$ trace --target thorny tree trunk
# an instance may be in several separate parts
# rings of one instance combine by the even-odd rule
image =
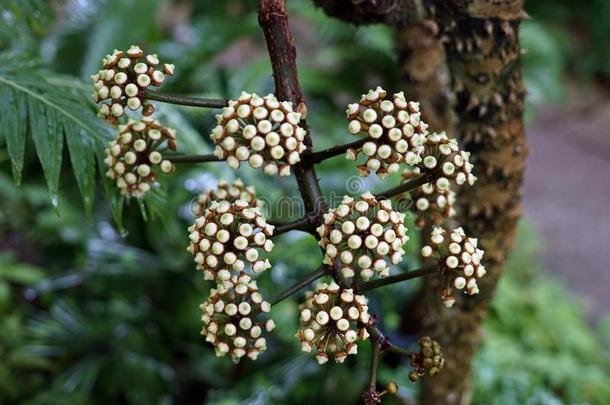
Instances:
[[[523,122],[523,99],[525,94],[521,73],[518,26],[525,14],[522,10],[524,0],[429,0],[426,5],[435,13],[435,20],[443,32],[447,61],[451,78],[451,89],[455,96],[455,112],[458,119],[457,134],[464,147],[471,152],[479,180],[474,187],[464,187],[458,200],[460,214],[458,221],[468,233],[479,237],[486,252],[485,261],[488,273],[480,282],[480,295],[457,302],[453,310],[446,310],[429,288],[423,295],[417,311],[423,324],[423,333],[431,335],[445,345],[446,367],[434,380],[426,381],[422,394],[422,404],[469,404],[471,397],[470,386],[471,362],[480,340],[481,326],[513,241],[516,224],[521,212],[520,206],[522,179],[527,148],[525,142]],[[410,10],[421,10],[421,0],[400,1],[401,21],[380,14],[381,7],[372,12],[366,8],[377,0],[313,0],[331,15],[356,23],[383,22],[405,27],[422,16],[409,14]],[[392,2],[378,0],[386,6]],[[439,129],[435,122],[430,128]],[[407,66],[402,58],[401,67]]]
[[[521,188],[527,148],[525,142],[523,120],[523,100],[525,92],[522,80],[518,31],[519,23],[524,15],[522,11],[523,0],[507,1],[476,1],[466,4],[462,1],[438,1],[436,9],[438,23],[445,29],[447,58],[456,100],[455,111],[458,117],[457,134],[465,149],[471,151],[478,181],[474,187],[465,187],[460,190],[458,223],[465,228],[467,234],[478,236],[485,251],[485,263],[488,273],[480,282],[480,294],[458,302],[453,310],[446,311],[437,300],[427,299],[422,301],[424,317],[423,333],[432,335],[446,347],[446,368],[433,380],[426,381],[422,394],[422,403],[439,404],[468,404],[471,398],[470,381],[472,360],[480,340],[481,326],[513,241],[517,221],[521,213]]]
[[[430,125],[430,131],[446,131],[451,134],[451,102],[450,92],[448,87],[449,79],[445,66],[445,52],[440,37],[438,24],[432,19],[427,18],[420,22],[396,27],[395,32],[395,48],[397,53],[399,73],[407,98],[420,101],[423,120]]]

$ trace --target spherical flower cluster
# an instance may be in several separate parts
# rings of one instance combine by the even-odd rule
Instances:
[[[159,86],[165,79],[165,75],[173,75],[175,65],[165,64],[160,68],[160,62],[156,54],[144,56],[144,52],[137,46],[132,46],[125,52],[115,49],[111,55],[107,55],[103,60],[103,67],[98,73],[90,76],[95,88],[93,98],[96,103],[101,103],[98,115],[114,126],[118,123],[118,119],[124,115],[126,107],[134,111],[143,106],[143,115],[148,116],[154,112],[154,105],[145,103],[146,89],[150,86]]]
[[[444,357],[438,342],[425,335],[418,340],[418,344],[420,347],[420,352],[411,354],[411,363],[410,363],[414,370],[409,373],[409,379],[414,382],[427,373],[430,376],[436,375],[444,366]]]
[[[368,280],[376,273],[381,277],[389,276],[389,265],[388,260],[393,264],[398,264],[402,259],[404,252],[402,246],[408,241],[407,229],[404,225],[404,214],[393,210],[389,200],[377,201],[373,195],[367,192],[357,200],[346,195],[339,206],[325,214],[323,224],[316,229],[321,237],[319,244],[325,251],[324,263],[340,269],[345,277],[353,277],[357,271],[363,280]]]
[[[462,290],[469,295],[473,295],[479,292],[477,281],[485,275],[486,270],[481,261],[485,252],[477,247],[478,242],[476,238],[467,237],[461,227],[454,229],[447,236],[445,230],[440,227],[434,227],[430,239],[430,244],[421,248],[422,257],[429,257],[436,260],[444,277],[444,285],[440,290],[442,301],[448,307],[452,307],[456,298],[452,295],[453,289]]]
[[[241,272],[246,270],[246,263],[251,263],[253,273],[259,273],[271,267],[268,259],[263,259],[260,254],[261,249],[268,253],[273,249],[273,243],[270,238],[273,234],[274,226],[267,224],[266,220],[261,214],[259,208],[253,206],[245,200],[239,199],[232,203],[228,201],[213,201],[201,216],[197,217],[194,224],[188,228],[189,236],[191,242],[187,250],[193,255],[198,269],[203,271],[205,279],[227,280],[231,278],[231,271]]]
[[[254,168],[263,167],[265,174],[272,175],[289,176],[291,167],[300,161],[300,155],[306,148],[303,142],[306,132],[303,128],[299,126],[301,115],[293,110],[292,102],[281,102],[272,94],[263,97],[253,94],[243,92],[238,99],[229,101],[228,106],[224,108],[222,113],[216,116],[218,124],[214,129],[211,135],[212,141],[216,144],[215,155],[220,159],[225,159],[231,168],[238,168],[241,162],[247,161],[250,166]]]
[[[255,207],[262,208],[262,201],[256,199],[256,193],[254,187],[245,185],[241,179],[236,179],[231,185],[225,181],[219,181],[217,189],[214,190],[210,189],[200,194],[192,208],[195,216],[198,217],[204,214],[206,208],[214,201],[226,201],[232,203],[239,199],[243,200]]]
[[[106,155],[105,162],[109,169],[105,174],[113,179],[123,195],[127,196],[142,197],[156,180],[157,176],[154,167],[159,167],[163,173],[171,173],[174,169],[174,165],[171,161],[164,159],[161,150],[166,146],[175,151],[176,130],[164,127],[157,121],[148,118],[144,118],[140,121],[131,120],[125,125],[120,126],[116,139],[110,142],[108,147],[105,151]]]
[[[266,301],[264,301],[255,281],[245,274],[240,274],[218,284],[216,288],[211,290],[209,298],[201,304],[203,325],[201,333],[215,348],[216,355],[220,357],[229,354],[235,363],[245,356],[255,360],[261,352],[266,350],[266,339],[262,337],[263,329],[269,332],[275,328],[275,323],[271,318],[262,323],[256,322],[255,316],[260,313],[268,313],[272,306]]]
[[[370,319],[366,297],[354,294],[353,289],[343,289],[333,281],[329,283],[321,283],[316,286],[315,291],[311,291],[307,294],[305,303],[301,307],[301,326],[296,336],[301,342],[303,351],[308,352],[315,351],[318,364],[326,363],[331,355],[337,363],[342,363],[348,355],[357,353],[357,341],[367,339],[369,335],[365,327]]]
[[[473,166],[469,161],[470,153],[465,151],[460,151],[456,138],[449,138],[445,132],[428,134],[424,148],[423,159],[417,166],[420,172],[426,172],[435,171],[440,169],[440,175],[435,181],[435,187],[441,191],[445,191],[449,189],[450,181],[454,181],[459,186],[465,184],[473,185],[477,178],[472,173]]]
[[[413,203],[410,209],[418,215],[415,221],[415,225],[420,229],[427,225],[439,225],[447,219],[455,216],[455,193],[450,185],[447,189],[441,190],[432,183],[427,183],[409,192]],[[411,171],[405,171],[403,175],[404,182],[411,180],[419,175]],[[400,201],[407,197],[404,195],[399,197]]]
[[[391,100],[385,100],[387,92],[380,87],[375,90],[371,90],[361,98],[360,102],[349,105],[346,112],[349,123],[348,128],[349,132],[356,135],[364,135],[373,138],[358,149],[347,149],[346,158],[356,160],[360,151],[367,157],[366,163],[358,167],[359,173],[364,176],[372,172],[383,178],[387,175],[398,171],[400,162],[412,165],[420,163],[427,132],[427,125],[421,119],[421,114],[419,110],[419,103],[406,100],[403,92],[394,94]]]

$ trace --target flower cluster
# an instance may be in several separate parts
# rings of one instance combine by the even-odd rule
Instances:
[[[325,251],[324,264],[337,266],[345,277],[353,277],[357,271],[363,280],[368,280],[376,273],[381,277],[389,276],[389,265],[388,260],[393,264],[398,264],[402,259],[404,252],[402,246],[408,241],[407,230],[404,224],[405,215],[393,210],[389,200],[377,201],[373,195],[367,192],[357,200],[346,195],[339,206],[325,214],[323,224],[316,229],[321,237],[319,244]]]
[[[430,244],[421,248],[422,257],[429,257],[436,260],[444,277],[444,285],[440,290],[442,301],[448,307],[452,307],[456,298],[452,295],[453,289],[462,290],[470,296],[478,293],[477,279],[481,278],[487,273],[481,262],[485,252],[477,247],[478,242],[476,238],[467,237],[461,227],[453,230],[448,234],[442,227],[435,227],[431,233]]]
[[[214,190],[210,189],[200,194],[192,208],[194,215],[198,217],[204,214],[206,208],[208,208],[213,201],[226,201],[232,203],[239,199],[247,202],[255,207],[262,208],[262,201],[256,199],[256,193],[254,187],[245,185],[241,179],[236,179],[231,185],[225,181],[219,181],[217,189]]]
[[[160,68],[160,62],[156,54],[144,56],[144,52],[137,46],[131,46],[126,52],[115,50],[104,58],[102,68],[98,73],[90,76],[95,88],[93,98],[96,103],[101,103],[98,115],[114,126],[118,124],[118,119],[124,115],[126,107],[134,111],[143,106],[143,115],[148,116],[154,112],[153,104],[145,104],[145,97],[146,89],[150,86],[159,86],[165,79],[165,75],[173,75],[175,65],[165,64]]]
[[[387,92],[380,87],[375,90],[371,90],[361,98],[360,102],[348,105],[346,112],[349,123],[348,128],[349,132],[356,135],[370,136],[371,140],[363,144],[361,148],[348,150],[345,157],[355,161],[361,151],[367,158],[366,163],[357,167],[363,177],[374,171],[381,178],[398,171],[400,163],[414,165],[420,162],[427,133],[427,125],[421,119],[421,114],[419,110],[419,103],[406,100],[403,92],[394,94],[391,100],[385,100]]]
[[[266,350],[266,339],[262,337],[263,329],[269,332],[275,328],[275,323],[271,318],[262,323],[256,322],[255,318],[258,313],[268,313],[271,308],[270,304],[264,300],[258,289],[257,284],[246,273],[230,278],[218,284],[216,288],[211,290],[209,298],[201,305],[203,326],[201,332],[208,342],[215,346],[216,355],[220,357],[229,354],[235,363],[245,356],[255,360],[261,352]]]
[[[216,146],[215,155],[220,159],[225,159],[231,168],[238,168],[241,162],[247,161],[252,168],[258,168],[263,167],[265,174],[272,175],[288,176],[290,172],[290,166],[299,162],[301,153],[307,148],[303,142],[306,132],[299,124],[301,117],[300,113],[294,112],[292,102],[280,102],[272,93],[262,98],[255,94],[243,92],[238,99],[229,101],[228,106],[224,108],[222,113],[216,116],[218,125],[214,129],[211,135],[212,140]]]
[[[370,319],[366,297],[354,294],[353,289],[343,289],[333,281],[329,283],[321,283],[316,286],[315,291],[308,292],[305,303],[301,307],[301,326],[296,336],[301,342],[303,351],[308,352],[315,351],[318,364],[326,363],[331,355],[337,363],[342,363],[348,355],[357,353],[357,341],[367,339],[369,335],[365,327]]]
[[[197,217],[194,224],[188,228],[189,236],[191,242],[187,250],[193,255],[198,269],[203,271],[205,279],[229,280],[231,276],[231,271],[241,272],[246,270],[246,262],[251,264],[253,273],[259,273],[271,267],[269,261],[260,257],[260,249],[270,253],[274,245],[270,238],[273,234],[274,227],[268,224],[258,208],[244,200],[239,199],[231,203],[227,201],[213,201],[201,216]]]
[[[120,126],[116,139],[109,143],[109,147],[105,150],[106,154],[105,162],[109,169],[105,174],[113,179],[123,195],[138,197],[142,197],[156,180],[157,174],[154,169],[158,166],[163,173],[171,173],[174,169],[173,163],[163,158],[162,151],[166,146],[175,151],[176,132],[172,129],[163,127],[158,121],[147,118],[137,121],[131,120],[125,125]]]
[[[452,189],[451,184],[447,189],[441,190],[434,183],[427,183],[409,192],[410,197],[414,204],[409,208],[418,214],[414,224],[419,228],[423,228],[427,225],[439,225],[445,220],[455,215],[455,193]],[[420,175],[408,170],[403,173],[403,181],[409,181]],[[405,199],[406,195],[400,195],[399,200]]]
[[[444,366],[444,357],[438,342],[425,335],[418,340],[418,344],[420,347],[420,352],[411,354],[411,366],[413,367],[413,371],[409,373],[409,379],[414,382],[427,373],[427,374],[432,376],[437,374]]]
[[[438,191],[447,191],[450,186],[450,182],[453,181],[459,186],[466,184],[473,185],[477,178],[472,173],[473,166],[469,161],[470,153],[465,151],[460,151],[456,138],[449,138],[445,132],[429,134],[426,140],[422,160],[418,164],[415,172],[419,173],[435,171],[440,169],[440,174],[436,179],[434,184]]]

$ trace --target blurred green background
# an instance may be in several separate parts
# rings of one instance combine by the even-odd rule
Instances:
[[[220,179],[242,178],[271,200],[297,193],[294,178],[271,179],[242,167],[237,174],[220,164],[181,167],[140,205],[132,201],[125,205],[90,173],[75,179],[72,173],[81,162],[69,158],[65,147],[59,186],[43,174],[31,137],[27,142],[20,187],[15,185],[5,138],[0,133],[0,403],[141,404],[159,403],[266,404],[355,403],[367,379],[368,345],[342,365],[317,366],[310,356],[302,355],[294,334],[297,328],[296,299],[284,301],[272,313],[279,326],[269,339],[269,350],[257,361],[234,365],[227,359],[218,359],[200,336],[199,306],[210,287],[194,269],[191,256],[186,251],[191,199]],[[83,110],[77,112],[97,136],[80,155],[92,169],[96,151],[113,133],[95,120],[88,102],[88,76],[97,71],[104,54],[136,44],[176,65],[176,74],[163,88],[163,92],[229,98],[244,90],[265,94],[274,90],[270,66],[257,20],[255,1],[159,0],[0,0],[0,92],[4,79],[41,92],[47,102]],[[587,287],[571,288],[570,270],[580,279],[587,276],[587,268],[555,269],[556,258],[548,255],[544,217],[536,184],[526,187],[526,215],[520,227],[518,242],[486,323],[484,342],[475,364],[474,404],[610,404],[610,324],[608,303],[587,299]],[[529,92],[527,118],[541,149],[554,141],[544,121],[576,111],[573,102],[588,99],[587,108],[607,106],[610,77],[610,4],[603,0],[586,2],[539,0],[525,6],[533,18],[523,23],[524,68]],[[288,1],[297,42],[301,82],[307,96],[316,149],[350,141],[343,118],[345,105],[371,86],[381,83],[386,89],[402,88],[396,68],[392,30],[378,25],[358,29],[326,17],[307,1]],[[320,263],[316,242],[295,232],[278,239],[272,261],[274,268],[258,279],[266,295],[291,284]],[[190,152],[210,152],[209,132],[214,123],[213,112],[161,104],[158,112],[167,124],[179,130],[179,147]],[[382,315],[381,324],[393,339],[409,347],[418,339],[401,331],[401,317],[417,283],[391,287],[394,293],[372,295],[371,307]],[[409,365],[391,357],[381,369],[380,382],[397,381],[402,389],[387,403],[408,403],[416,397],[416,386],[408,382]],[[324,192],[343,194],[354,166],[339,158],[324,163],[319,171]],[[367,179],[370,189],[380,190],[379,180]],[[610,229],[607,213],[600,212],[602,225]],[[554,173],[528,173],[534,180]],[[588,198],[603,199],[593,192]]]

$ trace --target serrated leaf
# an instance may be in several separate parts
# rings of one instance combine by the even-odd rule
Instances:
[[[63,131],[57,119],[55,111],[51,109],[45,109],[39,102],[34,99],[28,99],[28,111],[30,131],[35,145],[37,154],[42,166],[44,175],[50,192],[53,206],[57,206],[59,179],[61,169],[63,145]]]
[[[110,207],[113,218],[121,235],[125,235],[126,233],[123,222],[123,213],[125,198],[119,194],[116,187],[112,181],[104,175],[104,168],[106,167],[104,161],[105,154],[101,151],[97,151],[97,160],[100,171],[103,177],[102,180],[103,188],[106,199],[110,204]]]
[[[94,154],[94,147],[83,132],[82,130],[69,123],[65,123],[64,128],[71,162],[76,180],[83,200],[83,204],[88,215],[91,215],[93,206],[95,187],[95,171],[96,173]]]
[[[7,126],[14,128],[15,124],[11,116],[17,119],[18,131],[9,130],[14,139],[7,137],[8,150],[16,180],[20,180],[21,169],[23,165],[23,154],[28,125],[52,198],[52,203],[56,205],[60,179],[64,134],[69,140],[68,148],[70,152],[73,170],[87,213],[91,213],[94,197],[95,153],[102,151],[109,138],[108,128],[96,116],[87,97],[88,87],[82,82],[75,79],[50,72],[30,60],[18,56],[0,53],[0,100],[5,107],[10,94],[14,103],[11,108],[12,114],[1,114],[9,117],[1,123],[0,130]],[[85,142],[81,146],[76,142]]]
[[[27,106],[24,99],[11,89],[7,87],[0,87],[0,123],[0,137],[4,137],[11,163],[13,178],[18,186],[21,182],[21,175],[23,168],[24,156],[26,141],[26,132],[27,126],[23,124],[21,117],[27,116]]]

